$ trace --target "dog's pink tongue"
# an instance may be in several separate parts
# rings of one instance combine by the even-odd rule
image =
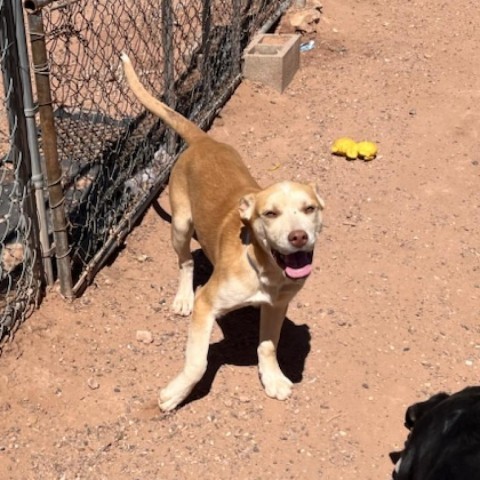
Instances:
[[[305,265],[304,267],[298,268],[286,267],[285,272],[287,276],[294,279],[298,279],[306,277],[310,274],[312,270],[312,266],[310,265]]]
[[[287,276],[293,279],[298,279],[307,277],[312,271],[312,254],[305,252],[299,252],[292,254],[284,256],[285,266],[285,272]]]

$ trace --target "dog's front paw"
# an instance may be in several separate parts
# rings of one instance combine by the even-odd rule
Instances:
[[[165,412],[173,410],[187,397],[192,390],[195,384],[188,380],[182,372],[164,388],[160,391],[158,404],[161,410]]]
[[[285,400],[291,395],[293,383],[280,371],[276,372],[268,372],[261,374],[261,380],[264,387],[266,393],[269,397],[274,398],[280,400]]]
[[[292,391],[292,383],[282,372],[279,366],[276,356],[276,348],[271,340],[266,340],[261,342],[258,348],[259,370],[260,378],[265,389],[266,393],[269,397],[284,400],[290,396]]]
[[[194,295],[193,290],[192,292],[184,293],[178,292],[173,302],[172,307],[172,311],[176,314],[183,316],[187,316],[191,314],[193,309],[194,299]]]

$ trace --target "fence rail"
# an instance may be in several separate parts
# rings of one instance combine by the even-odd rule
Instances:
[[[25,298],[27,304],[34,305],[42,291],[41,285],[58,279],[64,297],[78,296],[125,237],[167,180],[170,169],[182,146],[179,139],[135,100],[122,76],[119,57],[121,52],[129,54],[142,81],[153,94],[203,127],[207,127],[241,80],[241,55],[254,33],[265,25],[271,25],[288,5],[289,1],[271,0],[123,0],[117,2],[106,0],[26,0],[23,10],[19,0],[0,0],[1,60],[5,93],[5,124],[10,134],[0,139],[0,242],[2,247],[0,305],[6,312]],[[0,318],[0,339],[14,328],[4,313]],[[29,38],[25,43],[24,18]]]

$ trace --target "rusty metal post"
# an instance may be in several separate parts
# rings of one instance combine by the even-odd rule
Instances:
[[[31,164],[31,178],[35,195],[39,229],[39,234],[43,266],[43,271],[47,284],[51,286],[54,282],[54,278],[51,255],[51,248],[48,230],[47,212],[44,195],[44,178],[41,167],[40,153],[38,143],[38,134],[35,121],[36,107],[33,101],[28,53],[24,20],[23,9],[20,1],[16,0],[14,8],[16,32],[16,37],[18,49],[18,65],[22,83],[24,100],[23,104],[25,116]]]
[[[73,299],[70,253],[69,249],[62,177],[62,169],[58,158],[57,141],[51,95],[49,75],[49,69],[41,9],[32,10],[28,9],[28,15],[33,66],[37,89],[37,96],[40,118],[42,143],[45,160],[50,208],[52,215],[52,220],[54,232],[55,253],[61,292],[66,299]]]

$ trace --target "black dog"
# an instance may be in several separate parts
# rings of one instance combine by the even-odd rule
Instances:
[[[406,410],[405,425],[410,431],[404,450],[398,454],[391,454],[392,461],[398,459],[393,476],[393,480],[480,480],[480,387],[470,387],[451,395],[444,393],[436,394],[426,401],[414,404]]]

